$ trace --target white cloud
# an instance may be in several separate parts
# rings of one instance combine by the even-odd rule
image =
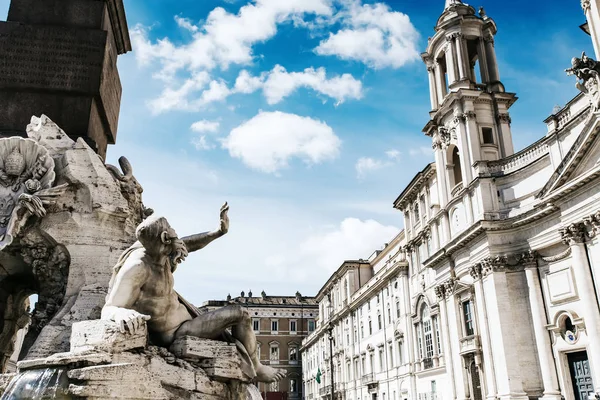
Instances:
[[[188,20],[177,16],[176,22],[184,28],[193,32],[193,38],[190,43],[175,45],[167,38],[159,40],[154,43],[149,39],[148,29],[137,25],[131,32],[133,44],[136,49],[136,57],[140,64],[146,64],[155,59],[162,65],[162,74],[166,76],[173,75],[178,71],[185,69],[193,71],[213,69],[218,66],[225,70],[232,64],[249,64],[253,59],[252,46],[256,43],[265,41],[273,37],[277,31],[277,25],[291,19],[305,14],[330,15],[332,11],[328,0],[258,0],[241,8],[237,14],[230,13],[221,7],[217,7],[210,12],[203,26],[195,26]]]
[[[325,68],[307,68],[301,72],[288,72],[282,65],[276,65],[271,71],[262,73],[259,77],[253,77],[246,70],[241,71],[236,81],[234,90],[243,93],[250,93],[261,88],[269,104],[276,104],[296,90],[301,87],[309,88],[319,93],[335,99],[338,105],[348,99],[360,99],[362,96],[362,83],[354,78],[349,74],[338,75],[331,78],[327,78]]]
[[[397,235],[400,229],[394,226],[386,226],[374,220],[362,220],[355,218],[346,218],[337,226],[314,234],[308,237],[294,250],[284,255],[275,253],[265,261],[273,267],[283,267],[290,268],[301,260],[302,270],[305,279],[311,276],[324,276],[323,271],[334,272],[345,260],[367,259],[376,249],[380,249],[384,243],[388,242]]]
[[[277,104],[294,91],[301,87],[310,88],[320,94],[333,98],[337,105],[349,99],[360,99],[362,95],[362,82],[355,79],[349,74],[345,74],[327,78],[325,68],[308,68],[301,72],[287,72],[284,67],[277,65],[272,70],[255,77],[245,70],[240,71],[233,87],[229,88],[226,82],[222,80],[211,80],[205,70],[193,79],[188,80],[178,89],[166,88],[159,97],[149,102],[151,110],[156,114],[170,110],[193,111],[199,111],[211,103],[226,100],[230,95],[238,93],[249,94],[261,89],[269,104]]]
[[[307,117],[275,111],[276,112],[261,112],[253,118],[232,130],[228,136],[222,142],[223,147],[227,149],[232,157],[241,159],[243,163],[252,168],[265,173],[276,173],[287,166],[290,159],[297,158],[309,164],[315,164],[336,158],[339,154],[340,140],[326,123]]]
[[[433,152],[431,148],[430,147],[420,146],[422,147],[413,148],[409,150],[409,154],[413,157],[424,156],[431,158],[433,157]]]
[[[215,146],[215,145],[209,142],[206,135],[200,135],[199,137],[195,138],[192,140],[192,144],[194,145],[197,150],[210,150],[216,147]]]
[[[389,165],[389,164],[383,161],[375,159],[368,157],[360,157],[355,166],[356,171],[358,179],[363,179],[369,173],[383,168]]]
[[[180,16],[175,16],[174,18],[178,26],[191,32],[196,32],[199,30],[198,26],[194,25],[188,18],[178,17]]]
[[[383,3],[361,5],[360,0],[349,0],[347,4],[347,10],[341,12],[345,15],[342,21],[344,28],[335,33],[330,33],[329,37],[321,41],[315,52],[320,55],[333,55],[342,59],[359,61],[374,68],[382,68],[386,67],[399,68],[407,63],[418,59],[419,53],[417,49],[419,34],[406,14],[391,10],[389,6]]]
[[[387,159],[383,160],[369,157],[363,157],[359,158],[355,165],[355,167],[357,174],[357,178],[360,180],[364,179],[369,173],[378,170],[388,167],[392,166],[396,163],[400,161],[401,152],[395,149],[392,149],[385,152]]]
[[[386,151],[386,153],[385,153],[388,158],[394,160],[399,160],[400,156],[401,156],[401,152],[395,149],[393,149]]]
[[[221,124],[217,121],[199,120],[191,125],[190,128],[192,131],[200,133],[206,133],[208,132],[213,133],[217,132]]]

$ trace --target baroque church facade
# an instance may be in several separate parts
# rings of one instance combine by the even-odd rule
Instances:
[[[489,16],[458,0],[448,0],[422,57],[429,74],[431,113],[423,132],[431,138],[435,161],[419,172],[393,203],[403,216],[405,230],[367,260],[346,261],[330,278],[315,297],[320,307],[317,328],[301,345],[305,399],[330,398],[357,400],[600,399],[600,64],[585,55],[575,59],[569,71],[581,92],[546,120],[547,135],[515,154],[512,141],[510,110],[517,98],[502,85],[493,45],[497,26]],[[597,60],[600,56],[600,0],[582,0],[582,5]]]

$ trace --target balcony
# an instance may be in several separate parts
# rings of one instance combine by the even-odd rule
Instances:
[[[331,394],[331,385],[326,385],[326,386],[319,388],[319,395],[322,396],[326,396]]]
[[[341,392],[345,391],[346,384],[343,382],[339,382],[341,383],[335,383],[335,392]]]
[[[478,335],[471,335],[460,339],[460,354],[462,355],[470,353],[475,353],[479,351],[480,347],[480,341]]]
[[[364,374],[361,379],[361,383],[364,385],[375,382],[374,375],[373,373],[366,373],[368,374]]]
[[[425,370],[430,369],[434,367],[434,363],[432,358],[424,358],[422,361],[423,365],[423,369]]]
[[[418,396],[418,400],[437,400],[438,398],[437,393],[435,392],[428,392],[424,393],[419,393]]]

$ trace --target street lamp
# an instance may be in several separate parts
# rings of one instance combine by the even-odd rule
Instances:
[[[328,304],[329,312],[329,320],[327,330],[330,347],[330,360],[331,382],[331,400],[334,400],[334,382],[335,384],[334,376],[334,372],[333,349],[333,342],[334,338],[333,335],[333,325],[331,321],[333,315],[333,311],[332,296],[330,292],[328,295],[329,306]]]
[[[331,400],[334,400],[334,371],[333,350],[333,327],[331,323],[332,322],[330,322],[327,329],[329,342],[330,346],[330,360],[331,382]]]

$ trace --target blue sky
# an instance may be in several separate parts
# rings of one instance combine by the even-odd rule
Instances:
[[[108,161],[114,164],[120,155],[128,156],[144,189],[145,204],[168,218],[181,236],[216,228],[220,204],[230,202],[231,233],[191,257],[177,270],[176,288],[194,303],[251,290],[256,294],[293,295],[296,290],[312,296],[344,259],[365,257],[391,239],[401,227],[401,214],[392,209],[392,202],[414,175],[433,159],[430,142],[420,131],[427,121],[430,102],[426,69],[418,56],[424,49],[445,1],[273,0],[250,2],[243,0],[124,0],[135,51],[119,58],[123,95],[117,145],[110,147]],[[576,94],[574,79],[564,73],[574,55],[593,54],[590,38],[577,28],[585,20],[579,4],[553,1],[482,0],[474,6],[483,5],[500,29],[495,42],[501,78],[508,91],[516,92],[520,99],[511,110],[514,143],[517,151],[543,136],[546,130],[542,120]],[[387,51],[377,44],[380,37],[395,39],[396,46]],[[6,16],[9,0],[0,0],[0,16]]]

